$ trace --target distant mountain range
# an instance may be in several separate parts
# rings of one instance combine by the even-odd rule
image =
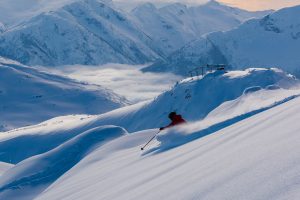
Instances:
[[[266,15],[271,11],[257,12],[251,12],[235,8],[229,7],[213,0],[203,5],[192,7],[179,3],[171,4],[161,8],[156,8],[154,4],[148,3],[144,4],[134,9],[131,13],[138,24],[146,34],[150,36],[160,48],[167,55],[180,48],[189,42],[199,38],[204,34],[216,31],[222,31],[231,29],[239,25],[246,20],[255,17],[259,18]]]
[[[191,7],[178,3],[159,8],[149,3],[139,6],[129,13],[118,9],[110,0],[64,0],[44,12],[39,13],[38,16],[28,17],[17,25],[10,25],[6,31],[0,35],[0,56],[6,57],[28,65],[35,65],[54,66],[70,64],[93,64],[116,63],[139,64],[152,62],[158,59],[165,59],[172,52],[183,46],[187,43],[199,38],[202,35],[213,31],[228,30],[237,26],[247,19],[254,17],[261,17],[270,12],[250,12],[239,9],[226,6],[213,1],[201,6]]]
[[[300,49],[300,5],[295,7],[285,8],[267,16],[262,19],[256,19],[250,20],[241,25],[237,28],[226,32],[217,32],[209,34],[196,41],[191,42],[169,56],[167,59],[159,60],[151,66],[143,70],[145,71],[160,72],[172,72],[176,74],[187,75],[189,70],[207,64],[227,64],[232,67],[242,69],[253,66],[258,67],[278,67],[294,74],[300,76],[300,59],[299,55]]]

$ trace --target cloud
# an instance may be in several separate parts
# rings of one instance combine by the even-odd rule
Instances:
[[[142,101],[151,99],[157,96],[162,92],[169,89],[179,80],[182,78],[171,74],[141,73],[140,69],[146,66],[135,66],[120,64],[107,64],[100,66],[84,66],[80,65],[70,66],[63,66],[57,67],[54,71],[55,73],[62,74],[74,79],[81,81],[87,82],[93,84],[97,84],[112,90],[116,93],[125,97],[132,102],[135,103]]]

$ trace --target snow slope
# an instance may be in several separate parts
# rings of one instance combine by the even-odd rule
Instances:
[[[170,90],[160,95],[154,100],[147,103],[143,103],[119,109],[113,111],[99,116],[93,123],[98,124],[113,124],[124,127],[130,132],[135,131],[160,127],[169,123],[169,119],[167,117],[170,112],[175,111],[183,115],[183,117],[189,121],[192,121],[202,119],[213,110],[226,101],[234,100],[240,96],[249,88],[256,87],[267,88],[271,85],[278,85],[282,88],[289,89],[300,83],[294,77],[290,76],[279,70],[275,69],[249,69],[244,71],[234,71],[226,73],[222,72],[215,72],[207,75],[202,79],[198,78],[190,79],[186,79],[180,82]]]
[[[236,8],[234,8],[224,5],[213,0],[203,5],[187,7],[187,5],[180,3],[173,3],[160,8],[155,7],[155,5],[151,3],[146,3],[139,6],[131,12],[137,22],[144,32],[148,34],[163,51],[167,55],[180,48],[189,42],[199,38],[201,35],[216,31],[223,31],[231,29],[239,25],[246,20],[252,18],[259,18],[267,15],[271,11],[259,12],[250,12]]]
[[[104,114],[92,116],[68,116],[55,118],[34,126],[21,128],[0,134],[0,161],[16,163],[35,155],[47,152],[84,131],[103,125],[116,125],[126,128],[129,132],[133,132],[152,128],[156,128],[167,125],[169,121],[167,117],[168,113],[175,110],[182,115],[186,119],[191,122],[204,119],[205,124],[217,124],[235,118],[243,115],[248,116],[257,113],[291,99],[300,94],[298,80],[276,69],[250,69],[245,71],[233,71],[225,74],[218,72],[209,74],[202,79],[186,79],[181,82],[171,90],[164,93],[153,101],[130,106],[115,110]],[[219,116],[215,114],[214,110],[222,110],[223,114]],[[222,104],[229,101],[229,105]],[[212,115],[216,117],[210,119]]]
[[[67,78],[39,71],[33,68],[25,66],[13,61],[1,58],[0,59],[0,130],[7,130],[28,125],[32,125],[58,116],[74,114],[100,114],[120,107],[126,105],[127,101],[122,97],[115,94],[111,91],[96,85],[91,85],[84,83],[77,82]]]
[[[143,71],[168,72],[172,72],[186,76],[188,71],[193,68],[208,64],[227,64],[234,68],[247,68],[251,66],[262,67],[278,67],[291,73],[299,75],[299,68],[300,62],[298,54],[300,45],[300,5],[295,7],[285,8],[271,14],[261,19],[254,19],[246,22],[237,28],[226,32],[218,32],[210,34],[203,38],[189,44],[171,55],[165,61],[159,61]]]
[[[105,126],[92,129],[83,133],[52,150],[47,152],[47,153],[32,157],[18,164],[3,175],[0,180],[0,199],[33,199],[35,195],[39,194],[41,192],[50,184],[77,164],[82,159],[95,149],[116,138],[123,136],[127,134],[125,130],[119,127],[111,126]]]
[[[0,55],[29,65],[42,65],[49,66],[71,64],[91,64],[120,63],[139,64],[149,62],[160,57],[159,52],[154,45],[151,39],[131,21],[129,16],[125,13],[115,8],[111,1],[93,0],[79,0],[52,11],[44,12],[10,29],[0,36]]]
[[[176,148],[167,148],[160,152],[146,152],[141,154],[140,147],[153,133],[152,131],[138,133],[119,138],[99,148],[85,158],[77,165],[61,177],[36,199],[40,200],[47,199],[67,199],[120,199],[124,200],[145,199],[205,199],[209,200],[230,199],[244,199],[248,200],[269,199],[285,200],[290,199],[298,199],[300,195],[299,184],[300,156],[299,144],[300,138],[299,134],[300,128],[299,122],[300,104],[300,97],[283,104],[219,130],[200,139],[196,139]],[[188,125],[182,128],[170,130],[160,137],[158,147],[164,147],[167,141],[162,138],[168,138],[175,141],[179,140],[201,131],[201,127],[193,127],[192,131]]]
[[[73,1],[77,1],[75,0],[50,0],[52,1],[44,0],[25,0],[27,1],[21,0],[11,0],[9,1],[0,1],[0,21],[10,26],[18,23],[32,17],[37,15],[43,12],[49,11],[55,9]]]
[[[2,162],[0,162],[0,178],[1,176],[1,175],[5,173],[7,171],[15,165],[13,165],[8,163]]]

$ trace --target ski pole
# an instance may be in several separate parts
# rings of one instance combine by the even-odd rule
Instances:
[[[142,148],[141,147],[142,152],[146,146],[153,140],[156,136],[157,135],[161,132],[161,130],[155,134]]]

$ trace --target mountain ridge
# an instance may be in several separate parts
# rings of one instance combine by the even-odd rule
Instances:
[[[158,59],[165,59],[167,55],[203,34],[214,31],[221,30],[228,30],[240,24],[242,19],[246,20],[250,17],[261,17],[262,13],[249,12],[227,7],[222,5],[205,5],[197,7],[188,7],[182,4],[171,4],[158,9],[151,3],[136,8],[130,14],[115,7],[112,1],[88,0],[77,0],[50,11],[44,12],[17,25],[9,28],[0,35],[0,56],[15,60],[27,65],[34,65],[53,66],[79,64],[87,65],[91,65],[111,63],[134,64],[141,64],[150,63]],[[243,12],[247,12],[249,16],[244,16]],[[214,11],[213,15],[207,11]]]
[[[143,70],[145,71],[172,72],[186,76],[188,71],[194,68],[208,64],[227,64],[234,68],[244,69],[252,66],[261,67],[278,67],[284,70],[299,76],[299,67],[300,62],[296,52],[299,52],[300,24],[299,17],[300,5],[295,7],[285,8],[268,15],[262,19],[253,19],[245,22],[237,28],[223,32],[215,32],[205,36],[200,39],[186,45],[182,48],[172,54],[166,59],[157,61],[151,66]]]

